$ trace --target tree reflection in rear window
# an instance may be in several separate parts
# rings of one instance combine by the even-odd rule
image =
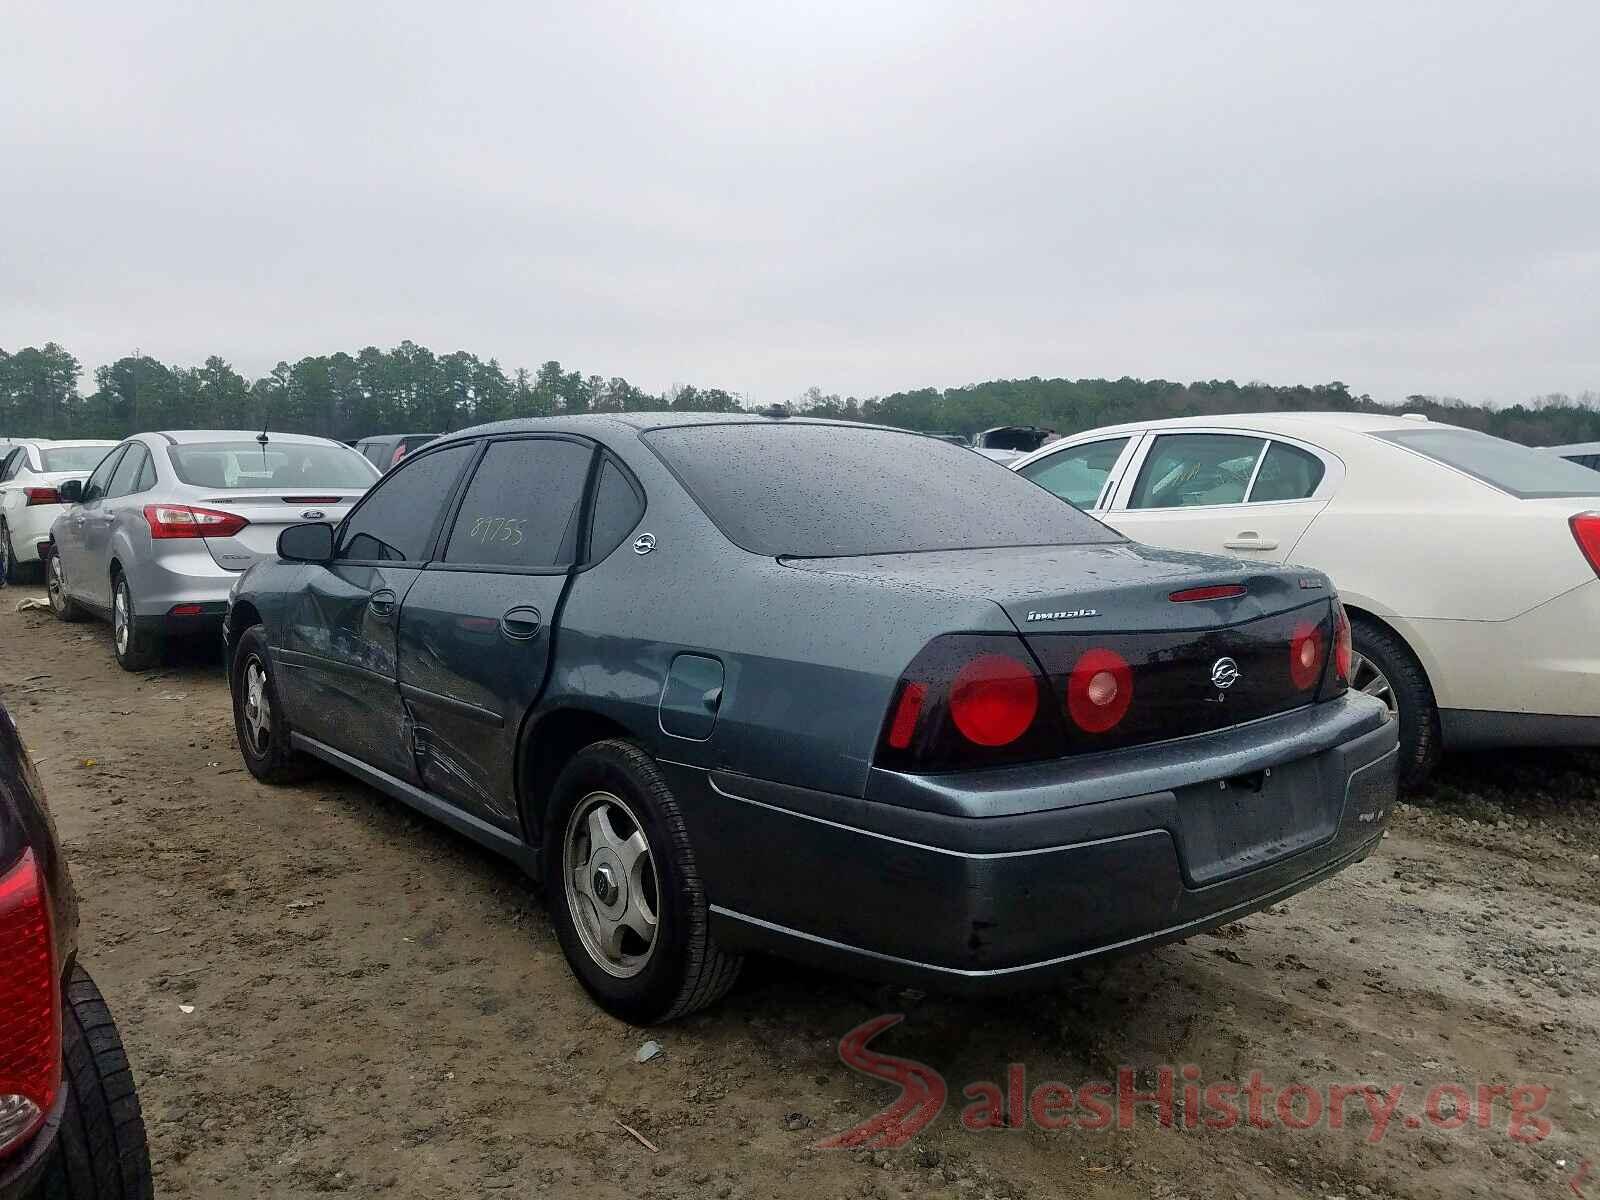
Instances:
[[[746,551],[777,557],[828,557],[989,547],[1113,543],[1125,540],[1118,534],[1015,473],[969,449],[921,435],[878,428],[784,422],[662,427],[641,435],[729,539]]]

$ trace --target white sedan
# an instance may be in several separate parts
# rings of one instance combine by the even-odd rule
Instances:
[[[1351,616],[1355,649],[1354,686],[1385,699],[1400,719],[1403,782],[1413,786],[1427,776],[1441,748],[1600,744],[1600,473],[1525,446],[1415,416],[1336,413],[1274,413],[1144,422],[1096,429],[1052,443],[1010,465],[1013,469],[1142,543],[1315,567],[1331,575]]]
[[[0,445],[0,581],[16,584],[40,573],[41,560],[39,545],[49,542],[50,526],[62,510],[57,487],[66,480],[86,478],[117,442],[90,440],[60,441],[20,440]]]

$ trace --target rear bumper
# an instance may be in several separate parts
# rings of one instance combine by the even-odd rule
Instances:
[[[203,540],[164,543],[159,553],[139,556],[127,567],[135,605],[135,619],[140,629],[175,636],[219,633],[231,590],[239,575],[216,565]],[[174,608],[198,606],[202,613],[188,618],[171,615]]]
[[[188,638],[217,637],[223,631],[228,605],[225,601],[185,602],[173,607],[181,611],[168,611],[160,615],[136,617],[134,624],[139,631],[163,638]]]
[[[958,796],[950,780],[895,779],[904,800],[920,790],[924,807],[827,795],[731,774],[665,765],[691,828],[719,941],[733,949],[766,950],[854,973],[952,992],[987,993],[1047,984],[1069,966],[1095,956],[1160,944],[1234,919],[1312,885],[1369,853],[1381,836],[1395,797],[1396,729],[1366,697],[1351,697],[1219,735],[1101,757],[1089,772],[1083,763],[991,772],[973,789]],[[946,811],[956,799],[996,815],[967,817]],[[1106,784],[1137,780],[1144,785],[1106,796]]]
[[[7,518],[13,549],[18,561],[24,563],[42,561],[41,546],[48,545],[52,523],[63,511],[61,504],[25,506],[14,510]]]

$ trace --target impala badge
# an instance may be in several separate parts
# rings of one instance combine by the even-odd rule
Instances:
[[[656,537],[650,533],[643,533],[633,543],[634,552],[639,555],[646,555],[652,552],[656,547]]]
[[[1058,620],[1082,618],[1097,616],[1098,612],[1094,609],[1078,609],[1066,611],[1029,611],[1026,615],[1026,621],[1030,622],[1050,620]]]
[[[1241,674],[1235,660],[1230,657],[1224,657],[1217,660],[1212,666],[1210,677],[1212,683],[1218,690],[1226,690],[1234,685],[1239,679]]]

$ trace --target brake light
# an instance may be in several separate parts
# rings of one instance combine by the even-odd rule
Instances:
[[[246,519],[235,514],[185,505],[160,504],[144,506],[143,513],[149,525],[152,539],[233,537],[250,524]]]
[[[1324,663],[1324,635],[1321,626],[1303,622],[1295,627],[1291,635],[1289,658],[1289,669],[1291,680],[1298,690],[1308,690],[1315,687],[1321,676]]]
[[[958,730],[972,743],[986,747],[1001,747],[1016,741],[1031,725],[1038,711],[1039,701],[1036,670],[1007,654],[985,654],[973,659],[962,668],[951,685],[949,703],[951,716]]]
[[[28,487],[23,489],[25,500],[25,506],[55,505],[61,502],[58,490],[53,487]]]
[[[1597,575],[1600,575],[1600,512],[1591,511],[1573,515],[1568,522],[1575,539],[1586,560]]]
[[[1226,584],[1195,587],[1174,592],[1168,595],[1169,601],[1179,603],[1238,597],[1247,594],[1247,587],[1239,584]]]
[[[391,469],[401,461],[406,455],[406,447],[404,442],[400,442],[396,447],[393,454],[389,465]]]
[[[915,658],[899,682],[882,727],[875,762],[890,769],[945,771],[1041,760],[1061,754],[1065,730],[1049,699],[1048,685],[1021,637],[1001,634],[952,634],[933,639]]]
[[[1133,699],[1133,679],[1130,664],[1119,654],[1109,649],[1097,648],[1086,651],[1078,660],[1068,675],[1066,687],[1066,708],[1074,724],[1087,733],[1104,733],[1116,727],[1128,712]]]
[[[0,881],[0,960],[6,967],[0,974],[0,1158],[20,1148],[46,1117],[54,1103],[62,1078],[59,978],[45,884],[30,849]]]
[[[1337,684],[1347,691],[1350,684],[1353,666],[1353,643],[1352,628],[1344,606],[1336,599],[1334,603],[1334,664]]]

